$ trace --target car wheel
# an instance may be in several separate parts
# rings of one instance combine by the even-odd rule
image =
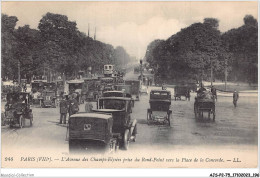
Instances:
[[[22,128],[23,128],[24,124],[24,119],[22,115],[20,115],[19,120],[19,127]]]
[[[129,149],[129,141],[130,143],[129,138],[129,129],[126,129],[124,134],[123,147],[126,151],[127,150]]]
[[[34,125],[33,124],[33,114],[31,112],[30,117],[30,126]]]
[[[135,125],[133,132],[133,137],[134,135],[133,142],[136,142],[137,129],[137,125]]]

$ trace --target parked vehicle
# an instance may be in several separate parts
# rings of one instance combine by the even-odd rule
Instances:
[[[205,91],[202,93],[197,95],[199,96],[195,97],[194,108],[195,117],[196,119],[201,118],[203,118],[203,113],[206,112],[208,113],[208,119],[210,119],[210,114],[214,115],[213,116],[213,121],[215,121],[215,114],[216,116],[215,109],[215,101],[213,96],[211,92]]]
[[[174,87],[174,97],[176,101],[177,99],[181,100],[181,96],[184,96],[186,101],[188,99],[190,102],[190,87],[188,86],[182,85],[178,85]]]
[[[118,139],[114,136],[112,130],[113,124],[113,120],[112,115],[96,113],[76,113],[78,114],[71,115],[69,119],[68,134],[69,132],[69,151],[72,152],[80,151],[89,152],[99,152],[108,153],[115,152],[119,147]]]
[[[172,111],[171,109],[170,111],[171,101],[171,92],[166,90],[151,90],[150,95],[150,101],[149,99],[150,108],[147,109],[147,121],[148,125],[152,123],[159,123],[168,124],[170,127],[170,122]]]
[[[136,139],[137,127],[137,123],[136,119],[131,119],[132,106],[131,105],[131,100],[130,98],[120,97],[103,97],[98,100],[97,107],[99,109],[95,109],[91,110],[94,112],[101,113],[111,113],[113,118],[113,125],[112,130],[113,134],[118,140],[118,141],[120,148],[122,148],[126,150],[130,147],[129,146],[130,141],[135,141]]]
[[[25,119],[29,119],[30,123],[30,126],[32,126],[33,122],[33,115],[32,110],[30,107],[31,101],[31,97],[30,93],[22,92],[18,92],[14,93],[8,93],[7,96],[7,102],[5,106],[5,112],[4,116],[5,116],[7,122],[9,123],[10,127],[14,127],[13,126],[18,124],[20,128],[23,128],[25,125]]]

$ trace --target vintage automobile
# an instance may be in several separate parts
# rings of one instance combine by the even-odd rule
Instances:
[[[131,119],[132,106],[131,105],[131,100],[130,98],[120,97],[103,97],[98,99],[97,108],[92,110],[93,112],[102,113],[111,113],[113,118],[113,124],[112,131],[115,138],[117,138],[119,145],[119,147],[125,149],[125,150],[129,149],[129,145],[130,141],[136,141],[137,127],[137,123],[136,119]]]
[[[131,99],[132,107],[134,107],[134,98],[133,100],[132,95],[123,91],[117,91],[113,90],[115,91],[107,91],[103,92],[103,97],[124,97],[129,98]]]
[[[56,108],[56,92],[54,91],[43,91],[41,98],[40,97],[41,102],[41,106],[42,108],[51,107]]]
[[[84,99],[82,99],[82,92],[84,81],[85,80],[71,80],[67,81],[68,86],[68,90],[70,90],[65,92],[68,93],[70,95],[74,93],[78,94],[77,95],[77,101],[80,103],[84,103]]]
[[[111,114],[89,113],[76,113],[78,114],[71,115],[69,119],[69,124],[68,128],[69,134],[69,149],[70,153],[83,151],[86,152],[96,152],[107,153],[115,152],[119,147],[118,139],[114,137],[112,132],[113,120]]]
[[[176,101],[177,99],[181,100],[181,96],[184,96],[186,101],[188,99],[190,102],[190,87],[185,85],[178,85],[174,87],[174,97]]]
[[[82,92],[82,98],[85,100],[93,101],[97,101],[97,99],[99,95],[99,87],[101,82],[97,79],[99,78],[83,78],[84,82]]]
[[[170,122],[172,111],[170,110],[171,100],[171,92],[166,90],[151,90],[150,94],[150,98],[149,102],[150,104],[150,108],[147,109],[147,124],[149,125],[152,123],[159,123],[168,124],[170,127]]]
[[[203,113],[206,112],[208,113],[208,119],[210,119],[210,114],[214,115],[213,116],[213,121],[215,121],[215,101],[213,96],[211,92],[207,91],[205,91],[201,93],[198,93],[197,97],[195,97],[194,108],[195,117],[196,119],[201,118],[203,118]]]
[[[115,68],[114,70],[115,66],[114,65],[108,64],[106,65],[104,65],[104,73],[103,71],[104,75],[104,76],[109,77],[113,77],[115,74]]]
[[[140,87],[141,83],[140,80],[125,80],[125,85],[128,85],[132,86],[130,88],[130,93],[135,100],[138,101],[139,101],[140,95]]]
[[[125,92],[130,94],[131,92],[131,85],[127,85],[122,84],[118,85],[115,85],[114,87],[116,91],[125,91]]]
[[[5,106],[5,112],[4,116],[5,116],[7,122],[9,123],[10,127],[14,127],[13,126],[18,124],[20,128],[23,128],[25,125],[25,119],[29,119],[30,121],[30,126],[32,126],[33,122],[33,115],[32,110],[30,107],[31,101],[31,97],[30,93],[22,92],[19,92],[15,93],[8,93],[7,96],[7,102]]]
[[[57,93],[57,86],[55,82],[48,82],[44,83],[43,89],[40,96],[38,98],[40,101],[40,105],[42,108],[51,107],[55,108],[56,107]]]

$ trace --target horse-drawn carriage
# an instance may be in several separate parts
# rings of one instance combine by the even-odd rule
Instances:
[[[208,113],[208,117],[210,120],[210,114],[214,115],[213,116],[213,121],[215,121],[215,101],[213,96],[211,92],[205,91],[201,93],[198,93],[197,97],[195,97],[194,110],[196,120],[198,118],[203,118],[203,113],[206,112]]]
[[[180,86],[178,85],[174,87],[174,96],[175,100],[180,99],[181,101],[181,96],[184,96],[186,101],[188,99],[190,102],[190,88],[189,86],[181,85]]]
[[[18,92],[14,93],[8,93],[7,96],[7,102],[5,106],[5,111],[4,116],[6,120],[7,123],[9,123],[10,127],[14,127],[13,126],[18,124],[20,128],[24,127],[25,125],[25,119],[29,119],[30,123],[30,126],[32,126],[33,122],[33,116],[32,109],[30,109],[31,100],[31,96],[30,93],[22,92]]]
[[[170,127],[170,122],[172,111],[170,110],[171,100],[171,92],[166,90],[151,90],[150,94],[150,98],[149,103],[150,103],[150,107],[151,108],[147,109],[147,121],[148,125],[152,123],[159,123],[168,124]]]

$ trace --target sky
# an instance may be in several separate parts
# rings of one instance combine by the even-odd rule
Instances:
[[[203,22],[203,18],[217,18],[219,21],[219,29],[222,33],[233,28],[237,28],[243,25],[243,19],[245,15],[249,14],[258,19],[258,6],[257,2],[250,1],[246,2],[239,1],[223,2],[201,2],[189,1],[171,2],[167,1],[163,2],[158,1],[156,2],[85,2],[80,1],[76,2],[50,2],[52,1],[40,2],[31,1],[25,2],[12,2],[2,2],[2,13],[12,16],[16,16],[18,20],[16,28],[20,26],[28,25],[32,28],[36,29],[41,18],[48,12],[60,14],[68,16],[70,21],[76,21],[79,31],[88,34],[88,23],[90,26],[90,37],[94,36],[95,26],[96,28],[96,39],[102,42],[113,45],[114,47],[123,46],[130,55],[140,59],[144,57],[148,44],[156,39],[166,39],[192,24],[198,22]]]

